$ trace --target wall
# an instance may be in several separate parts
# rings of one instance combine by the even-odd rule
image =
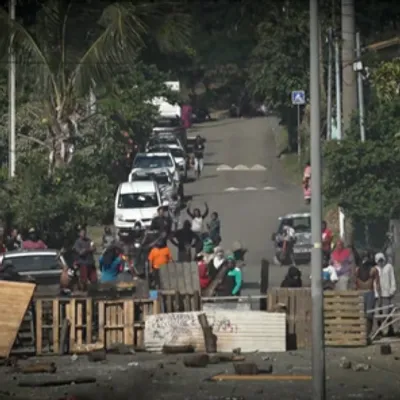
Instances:
[[[219,352],[230,352],[235,348],[241,347],[242,352],[252,352],[256,351],[269,352],[277,352],[286,351],[286,315],[279,313],[270,313],[258,311],[241,311],[211,310],[206,312],[209,324],[213,326],[213,331],[217,338],[217,348]],[[149,316],[146,320],[144,338],[146,351],[161,352],[164,345],[193,345],[197,351],[204,351],[204,343],[203,334],[197,317],[201,312],[187,312],[183,313],[162,314]]]

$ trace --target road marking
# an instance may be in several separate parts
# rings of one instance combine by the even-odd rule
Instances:
[[[273,187],[267,186],[262,189],[268,191],[276,190],[276,187]]]
[[[249,169],[250,168],[244,165],[240,164],[236,166],[232,169],[234,170],[237,171],[248,171]]]
[[[255,187],[247,187],[243,189],[246,191],[254,191],[259,190]]]
[[[253,166],[249,169],[252,171],[266,171],[267,168],[259,164],[257,164]]]
[[[241,190],[235,187],[228,187],[230,188],[226,188],[224,191],[228,192],[231,191],[237,191]]]
[[[228,165],[223,164],[217,167],[217,171],[228,171],[233,170],[231,169],[233,168]]]

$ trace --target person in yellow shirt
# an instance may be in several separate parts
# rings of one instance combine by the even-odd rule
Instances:
[[[155,290],[160,288],[160,283],[159,270],[162,266],[167,264],[172,261],[172,255],[169,249],[165,240],[159,240],[156,244],[151,250],[148,256],[148,258],[151,274],[152,280],[155,286]]]

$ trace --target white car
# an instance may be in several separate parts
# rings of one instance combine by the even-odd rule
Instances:
[[[119,185],[115,200],[115,205],[114,224],[117,229],[126,229],[133,228],[136,222],[140,222],[145,229],[151,225],[151,221],[157,213],[157,209],[162,205],[162,201],[158,185],[155,181],[151,180],[146,181],[140,181],[126,182]]]
[[[129,182],[138,181],[143,181],[154,180],[158,185],[160,194],[162,201],[167,201],[174,195],[179,195],[179,188],[177,182],[175,181],[167,168],[163,170],[156,174],[152,172],[148,172],[147,170],[135,170],[135,172],[131,172],[129,176]]]
[[[187,179],[187,157],[186,153],[183,148],[179,146],[171,145],[169,148],[170,152],[174,159],[179,169],[179,172],[182,178],[185,180]]]
[[[180,176],[185,182],[187,178],[187,156],[185,151],[182,146],[178,142],[178,144],[161,145],[157,145],[148,148],[150,152],[159,151],[166,151],[170,152],[175,161],[179,171]]]
[[[168,135],[164,135],[166,136],[160,135],[151,137],[147,142],[145,148],[146,152],[148,152],[153,148],[176,148],[178,147],[184,149],[184,148],[181,142],[177,137],[172,134]]]
[[[174,158],[169,151],[167,152],[160,152],[138,153],[135,157],[132,167],[131,173],[135,173],[139,170],[151,173],[157,174],[163,171],[163,169],[167,168],[175,181],[180,183],[180,176],[178,168]]]

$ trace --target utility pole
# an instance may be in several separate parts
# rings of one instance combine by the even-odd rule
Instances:
[[[358,31],[356,34],[356,52],[357,60],[354,64],[354,69],[357,74],[358,100],[359,114],[359,122],[361,142],[365,142],[365,122],[364,103],[363,80],[362,72],[363,70],[363,65],[361,59],[361,45],[360,34]]]
[[[327,40],[328,46],[328,64],[327,85],[327,138],[329,141],[332,137],[332,28],[328,28],[328,36]]]
[[[15,176],[16,162],[16,68],[14,48],[14,35],[11,35],[10,39],[9,56],[9,68],[8,72],[9,94],[9,177],[12,178]],[[16,0],[10,0],[9,9],[10,25],[15,21],[15,16]]]
[[[337,136],[334,138],[341,141],[343,137],[342,130],[342,102],[341,79],[341,75],[340,51],[340,47],[339,38],[336,36],[334,40],[335,42],[334,48],[335,50],[335,80],[336,102],[336,114]],[[340,235],[341,239],[345,240],[345,217],[342,209],[339,207],[338,213],[339,217],[339,227]]]
[[[354,0],[341,0],[341,19],[342,41],[342,74],[343,110],[343,132],[346,132],[350,127],[352,114],[357,111],[357,96],[356,75],[353,69],[353,64],[355,57],[355,17]]]
[[[311,209],[311,224],[313,248],[312,247],[311,283],[312,305],[312,367],[313,385],[312,396],[313,400],[325,400],[326,395],[325,386],[325,364],[324,341],[323,306],[322,275],[321,271],[322,259],[322,234],[321,230],[322,222],[322,202],[321,179],[321,149],[320,126],[320,102],[319,39],[319,21],[318,0],[310,0],[310,89],[311,121],[310,125],[311,131],[311,166],[312,170],[311,179],[312,194]]]
[[[335,80],[336,102],[336,115],[337,135],[337,139],[340,140],[342,139],[342,107],[341,84],[341,75],[340,54],[340,50],[339,41],[337,37],[335,37]]]

